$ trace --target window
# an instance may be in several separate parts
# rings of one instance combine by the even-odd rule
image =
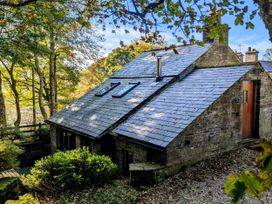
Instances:
[[[110,86],[106,86],[106,87],[98,91],[95,95],[95,96],[102,97],[103,96],[112,90],[116,87],[122,83],[118,82],[116,83],[111,83]]]
[[[93,149],[93,145],[91,144],[93,144],[91,140],[92,139],[86,138],[88,137],[81,136],[80,143],[81,147],[83,147],[84,146],[89,148],[89,152],[90,150],[92,153]]]
[[[61,150],[68,150],[75,149],[76,147],[75,135],[73,133],[60,129],[58,129],[57,134],[57,148]]]
[[[111,96],[114,98],[121,98],[131,91],[133,89],[141,83],[139,82],[135,82],[137,83],[130,83],[128,84],[124,87],[118,92],[115,94]]]

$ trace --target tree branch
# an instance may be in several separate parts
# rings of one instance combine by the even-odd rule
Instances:
[[[5,1],[0,1],[0,6],[12,7],[16,8],[28,5],[28,4],[35,3],[38,1],[36,0],[26,0],[22,2],[18,3],[12,3],[8,1],[7,1],[3,0]]]

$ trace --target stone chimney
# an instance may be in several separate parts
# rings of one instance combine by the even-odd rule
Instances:
[[[243,52],[237,52],[236,50],[235,54],[237,55],[241,62],[243,62],[243,58],[245,56],[241,53]]]
[[[257,62],[258,60],[258,56],[259,52],[255,49],[252,50],[251,47],[249,47],[247,52],[245,54],[245,62]]]

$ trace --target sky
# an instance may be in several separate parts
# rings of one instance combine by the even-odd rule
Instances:
[[[259,51],[259,59],[263,59],[263,55],[264,55],[267,48],[272,48],[272,44],[269,40],[268,30],[266,29],[264,24],[259,15],[257,15],[253,21],[255,28],[254,30],[246,29],[245,26],[235,26],[233,22],[234,22],[234,17],[227,16],[222,19],[222,23],[226,23],[230,25],[229,36],[229,46],[235,51],[240,51],[244,54],[247,50],[249,46]],[[120,46],[120,41],[122,41],[126,44],[130,44],[132,40],[139,39],[140,35],[139,33],[131,29],[129,34],[126,34],[122,31],[117,30],[115,34],[111,32],[111,29],[107,29],[106,31],[103,31],[106,40],[101,44],[104,49],[104,56],[111,51],[111,50]],[[168,31],[162,33],[166,41],[169,45],[174,44],[179,44],[174,36],[172,36],[170,29],[168,33]],[[196,35],[196,39],[201,40],[203,35],[199,34],[200,35]],[[249,3],[250,8],[254,7],[253,3]]]

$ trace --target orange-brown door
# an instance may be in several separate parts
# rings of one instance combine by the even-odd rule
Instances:
[[[253,136],[253,114],[254,106],[253,87],[253,82],[251,81],[244,81],[242,87],[242,95],[243,93],[242,100],[242,138],[246,139],[247,138],[252,138]]]

